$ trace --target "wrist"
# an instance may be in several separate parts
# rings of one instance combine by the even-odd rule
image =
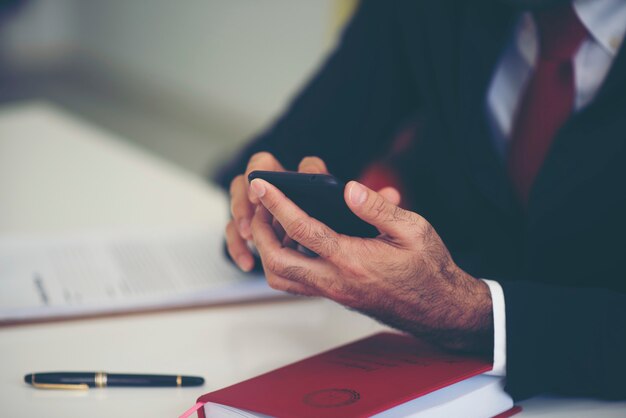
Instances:
[[[441,340],[439,344],[451,350],[472,352],[491,356],[493,349],[493,307],[490,290],[487,284],[466,273],[459,268],[456,277],[454,289],[451,295],[451,312],[456,314],[452,315],[449,335]]]

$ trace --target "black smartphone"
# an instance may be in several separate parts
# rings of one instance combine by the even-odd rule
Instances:
[[[322,222],[337,232],[342,234],[359,237],[374,237],[380,234],[376,228],[356,216],[348,207],[344,199],[344,182],[331,175],[267,171],[252,171],[247,178],[249,182],[257,178],[265,180],[279,189],[291,200],[308,214]]]

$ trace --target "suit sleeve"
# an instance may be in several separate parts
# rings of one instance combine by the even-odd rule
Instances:
[[[390,140],[394,131],[415,106],[416,93],[411,84],[406,54],[402,54],[402,42],[396,14],[395,1],[365,1],[361,3],[352,20],[347,27],[337,48],[317,74],[291,104],[282,117],[266,132],[258,137],[241,152],[235,160],[218,172],[216,179],[225,188],[233,177],[244,172],[250,156],[259,151],[268,151],[275,155],[287,169],[294,170],[302,157],[312,155],[319,156],[324,159],[332,173],[345,179],[356,176],[367,162],[386,146],[386,141]]]
[[[501,282],[506,301],[507,363],[507,390],[517,401],[537,394],[544,393],[612,399],[626,399],[626,386],[623,381],[626,374],[626,294],[604,289],[573,288],[523,282]]]

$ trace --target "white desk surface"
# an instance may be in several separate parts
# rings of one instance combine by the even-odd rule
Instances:
[[[298,300],[189,310],[0,328],[0,417],[176,417],[192,404],[199,395],[341,344],[384,329],[374,321],[325,300]],[[0,235],[64,233],[70,231],[197,225],[223,223],[228,215],[224,196],[201,179],[129,145],[112,134],[94,127],[44,103],[28,103],[0,109]],[[197,374],[206,377],[205,387],[172,389],[110,389],[76,392],[35,390],[23,383],[23,376],[29,372],[61,369],[184,374]],[[626,402],[613,403],[589,400],[565,400],[542,397],[523,402],[524,411],[520,416],[583,417],[626,417]]]

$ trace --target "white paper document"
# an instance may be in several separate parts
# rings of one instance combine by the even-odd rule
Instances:
[[[242,273],[225,258],[222,247],[223,239],[222,232],[206,229],[113,233],[77,236],[40,238],[28,237],[0,238],[0,323],[46,318],[211,304],[279,296],[284,294],[270,289],[262,276]]]

